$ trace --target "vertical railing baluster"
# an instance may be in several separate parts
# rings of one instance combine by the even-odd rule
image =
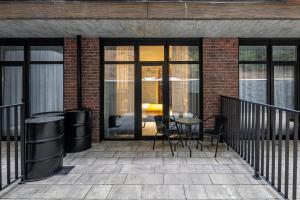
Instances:
[[[241,112],[240,101],[236,101],[237,110],[236,115],[236,125],[237,141],[237,150],[238,154],[241,154],[240,147],[241,138],[240,123]]]
[[[23,103],[20,108],[20,113],[21,125],[20,129],[21,145],[21,182],[25,182],[27,179],[27,170],[25,166],[25,159],[26,154],[25,143],[25,108]]]
[[[262,106],[261,113],[261,120],[262,118],[261,123],[261,171],[260,175],[263,176],[264,176],[264,161],[265,157],[264,159],[265,152],[264,148],[265,144],[264,145],[265,141],[265,106]]]
[[[286,132],[285,139],[285,182],[284,195],[286,199],[288,199],[288,195],[289,179],[289,141],[290,133],[289,135],[290,129],[290,115],[288,111],[286,111],[286,121],[285,130],[286,128],[285,134]]]
[[[7,184],[10,184],[10,156],[10,138],[11,132],[10,134],[11,130],[10,116],[10,112],[11,110],[9,106],[6,111],[7,111],[6,115],[7,123],[6,130],[7,128],[6,133],[6,142],[7,146],[5,147],[7,147],[6,152],[7,150]]]
[[[1,191],[3,187],[2,186],[2,139],[3,127],[4,113],[5,115],[4,109],[1,109],[0,107],[0,189]]]
[[[254,164],[255,172],[254,176],[257,178],[259,178],[259,159],[260,161],[259,155],[260,157],[259,150],[260,144],[259,140],[260,136],[260,114],[261,107],[260,105],[256,105],[256,114],[255,131],[255,159]]]
[[[15,141],[15,180],[18,179],[18,158],[19,160],[18,151],[18,140],[19,126],[18,119],[19,121],[18,110],[19,106],[15,106],[14,109],[14,120],[15,126],[14,124],[15,130],[15,135],[14,133]]]
[[[252,104],[248,103],[248,109],[249,107],[248,112],[249,110],[248,119],[248,129],[247,133],[248,137],[248,154],[247,152],[248,156],[247,161],[250,165],[251,151],[251,138],[252,128],[251,130],[252,124]]]
[[[255,104],[252,104],[252,123],[251,130],[252,128],[251,133],[251,166],[254,167],[254,163],[255,147],[255,141],[254,143],[255,139],[256,132],[255,125],[256,125],[255,120],[256,113]]]
[[[276,129],[276,125],[275,123],[277,119],[277,114],[276,116],[277,111],[278,110],[274,108],[274,109],[271,110],[272,115],[271,119],[272,121],[271,125],[272,123],[272,162],[271,179],[271,185],[274,186],[275,186],[275,138],[277,130]]]
[[[299,116],[298,118],[299,114],[297,112],[294,116],[294,127],[293,150],[293,175],[292,192],[292,198],[293,200],[297,199],[297,158],[298,152],[297,154],[298,148],[298,134]]]
[[[283,114],[282,110],[279,110],[279,120],[278,137],[278,173],[277,177],[278,181],[277,180],[278,186],[278,191],[281,192],[281,173],[282,169],[281,171],[282,163],[282,134],[283,130],[282,125],[282,112]]]
[[[245,102],[245,134],[244,141],[245,139],[244,152],[244,160],[248,159],[247,158],[247,151],[248,135],[248,129],[249,121],[248,123],[249,117],[248,118],[249,114],[248,107],[248,102]]]
[[[269,172],[270,166],[269,168],[270,160],[270,153],[269,155],[270,147],[270,127],[271,123],[270,125],[271,117],[270,108],[267,107],[266,110],[267,108],[267,136],[266,151],[266,180],[269,181]]]
[[[245,126],[244,128],[245,123],[244,118],[245,120],[245,114],[244,116],[245,112],[244,103],[243,101],[240,101],[241,111],[240,116],[241,114],[241,119],[240,132],[241,138],[240,136],[241,140],[241,147],[240,151],[241,152],[240,154],[242,158],[244,155],[244,134],[245,128],[244,130]]]

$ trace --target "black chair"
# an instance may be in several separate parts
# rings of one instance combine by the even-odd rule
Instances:
[[[214,127],[211,129],[203,129],[202,134],[204,135],[202,136],[207,136],[211,137],[212,141],[212,146],[213,144],[213,139],[216,138],[217,140],[216,150],[215,153],[215,157],[217,156],[218,146],[220,140],[222,135],[224,135],[224,126],[227,120],[227,118],[221,115],[214,115],[205,119],[204,121],[206,121],[210,119],[214,118],[215,122],[214,123]],[[229,150],[228,144],[227,146],[227,150]]]
[[[164,137],[166,137],[169,143],[170,148],[173,156],[174,156],[174,154],[172,146],[170,139],[170,137],[174,135],[178,135],[178,131],[176,130],[171,129],[173,128],[168,128],[169,124],[171,120],[169,117],[155,116],[154,115],[154,119],[156,124],[156,132],[153,145],[153,150],[154,150],[157,137],[158,134],[162,135],[163,143],[164,145]],[[182,143],[182,139],[180,135],[179,136]],[[172,125],[175,126],[177,126],[177,124]]]

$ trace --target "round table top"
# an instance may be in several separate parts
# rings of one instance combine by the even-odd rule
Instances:
[[[182,124],[191,125],[198,124],[202,121],[200,119],[196,118],[179,118],[175,120],[177,121],[175,122]]]

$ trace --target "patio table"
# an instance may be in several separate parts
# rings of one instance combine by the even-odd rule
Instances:
[[[184,133],[189,141],[189,145],[188,145],[190,153],[190,157],[192,156],[191,147],[192,130],[192,126],[195,125],[199,124],[203,121],[197,118],[186,118],[182,117],[182,118],[175,119],[176,123],[180,124],[181,126],[181,132],[182,130],[182,125],[184,125],[188,127],[188,131]],[[198,139],[197,141],[197,147],[198,149],[198,144],[200,144],[202,148],[202,145]],[[180,142],[178,141],[175,145],[175,149],[176,149],[176,145]]]

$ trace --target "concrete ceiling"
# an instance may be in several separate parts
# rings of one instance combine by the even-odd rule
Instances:
[[[0,38],[21,37],[72,37],[70,36],[80,35],[88,37],[141,37],[153,38],[162,37],[170,38],[201,37],[253,37],[257,38],[262,37],[281,37],[300,38],[300,20],[0,20]]]

